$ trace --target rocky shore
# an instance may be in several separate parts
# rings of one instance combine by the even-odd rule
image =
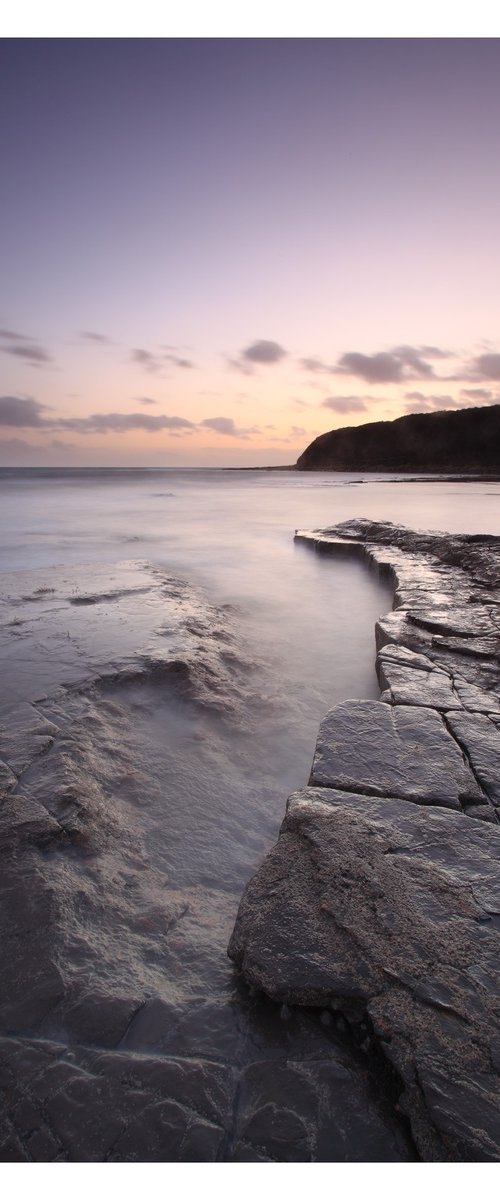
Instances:
[[[351,1040],[343,1018],[271,1004],[239,985],[225,952],[244,883],[272,843],[285,790],[279,764],[270,772],[263,746],[271,709],[263,700],[263,666],[249,655],[235,610],[213,607],[201,592],[143,561],[112,564],[70,565],[3,574],[0,595],[0,643],[3,687],[0,697],[0,926],[4,951],[0,984],[0,1162],[170,1162],[413,1161],[415,1154],[404,1124],[380,1095],[377,1074]],[[273,756],[280,741],[270,736]]]
[[[347,701],[330,711],[321,724],[308,787],[290,796],[279,840],[245,890],[228,951],[251,987],[288,1006],[313,1006],[344,1016],[369,1059],[378,1058],[395,1111],[406,1116],[417,1155],[423,1161],[499,1161],[500,1152],[500,538],[417,533],[391,524],[354,520],[323,531],[298,531],[296,537],[321,553],[357,555],[395,581],[394,608],[376,625],[377,671],[382,691],[379,701]]]

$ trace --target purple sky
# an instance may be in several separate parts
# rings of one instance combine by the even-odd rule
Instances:
[[[334,427],[393,417],[408,412],[500,401],[499,274],[500,40],[246,39],[4,40],[0,54],[0,123],[2,175],[0,463],[226,465],[293,462],[314,435]]]

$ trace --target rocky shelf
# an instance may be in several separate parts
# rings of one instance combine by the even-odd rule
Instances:
[[[500,538],[412,532],[392,524],[353,520],[322,531],[298,531],[296,537],[321,553],[357,555],[395,581],[394,607],[376,625],[377,671],[382,691],[379,701],[346,701],[329,712],[321,724],[308,787],[290,796],[279,839],[244,892],[228,952],[251,986],[286,1005],[316,1006],[342,1014],[369,1055],[381,1058],[396,1110],[407,1117],[418,1156],[425,1161],[500,1161]]]

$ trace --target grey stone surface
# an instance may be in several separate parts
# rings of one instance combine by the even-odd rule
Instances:
[[[383,702],[348,702],[331,711],[321,724],[309,787],[291,797],[279,840],[245,891],[228,951],[250,984],[282,1004],[317,1005],[346,1016],[368,1051],[382,1051],[399,1095],[399,1109],[408,1115],[417,1152],[424,1161],[500,1161],[500,835],[497,813],[500,802],[500,538],[418,533],[387,523],[354,520],[324,531],[301,531],[296,535],[324,553],[355,553],[394,581],[394,609],[376,624],[377,667]]]
[[[431,709],[400,705],[391,706],[375,701],[348,701],[333,708],[321,723],[309,783],[364,793],[368,796],[390,796],[429,805],[441,805],[459,809],[461,801],[471,803],[481,800],[480,790],[458,747],[449,734],[440,715]]]
[[[6,1118],[0,1129],[0,1161],[160,1162],[343,1161],[354,1146],[354,1161],[406,1161],[413,1156],[407,1138],[381,1113],[375,1112],[367,1078],[360,1089],[357,1073],[345,1061],[325,1058],[287,1059],[270,1064],[265,1060],[239,1065],[198,1058],[157,1056],[123,1050],[108,1052],[78,1045],[69,1048],[49,1040],[0,1038],[0,1087]]]
[[[0,799],[2,799],[16,786],[17,778],[9,766],[4,761],[0,760]]]
[[[36,757],[46,752],[52,744],[58,731],[56,726],[47,720],[31,704],[22,704],[2,716],[0,723],[0,755],[16,776],[20,775],[26,767]]]
[[[487,715],[480,713],[449,713],[446,721],[453,734],[464,750],[475,774],[485,792],[496,807],[500,806],[500,737],[497,729]]]
[[[398,1074],[402,1087],[401,1105],[408,1114],[417,1148],[424,1159],[500,1161],[500,1076],[492,1061],[492,1044],[498,1044],[500,884],[500,830],[442,809],[426,810],[390,799],[373,799],[368,806],[365,797],[327,789],[308,788],[290,798],[280,838],[244,894],[228,952],[251,984],[282,1003],[341,1007],[355,1025],[367,1013],[375,1036]]]
[[[388,691],[387,699],[389,703],[433,708],[443,712],[462,708],[462,701],[455,690],[452,676],[440,668],[434,668],[432,663],[422,655],[413,655],[416,665],[409,660],[397,660],[382,651],[377,660],[377,670],[381,688]],[[424,661],[429,661],[429,669],[425,669],[422,665]]]

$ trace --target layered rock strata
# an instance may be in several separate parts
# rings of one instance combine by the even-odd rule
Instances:
[[[334,708],[321,724],[308,787],[290,797],[279,840],[245,890],[228,952],[251,985],[279,1002],[340,1011],[361,1035],[367,1053],[383,1053],[396,1089],[398,1111],[406,1113],[418,1155],[425,1161],[500,1161],[500,538],[415,533],[393,525],[356,520],[322,531],[299,531],[296,537],[322,552],[357,555],[394,578],[394,610],[376,623],[377,670],[382,692],[379,701],[349,701]]]

